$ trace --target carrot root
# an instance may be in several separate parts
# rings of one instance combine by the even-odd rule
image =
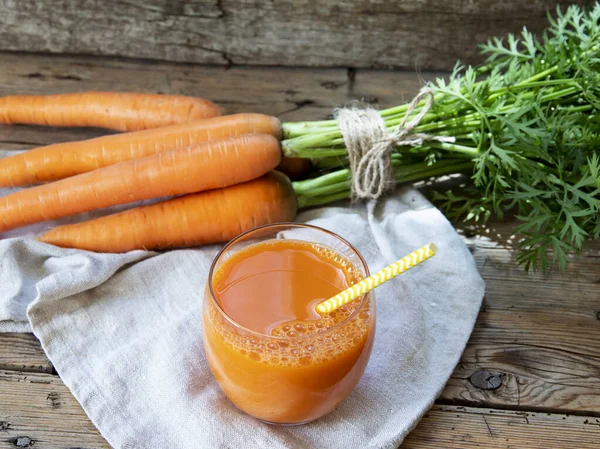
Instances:
[[[183,96],[139,93],[105,92],[82,92],[51,95],[25,95],[0,97],[0,124],[25,124],[64,127],[95,127],[126,131],[135,131],[156,128],[169,125],[217,116],[222,113],[222,109],[211,101],[199,98]]]
[[[258,226],[293,220],[296,214],[296,200],[290,181],[281,173],[273,171],[255,180],[221,189],[187,195],[151,205],[134,208],[123,212],[76,224],[61,226],[47,232],[38,238],[39,241],[67,248],[77,248],[91,251],[121,253],[137,249],[156,250],[203,245],[228,241],[241,233]]]
[[[83,141],[62,143],[36,148],[13,156],[0,159],[0,187],[15,187],[54,181],[80,174],[128,160],[186,147],[204,142],[254,133],[269,134],[279,139],[281,135],[281,125],[278,119],[270,116],[258,114],[237,114],[218,117],[132,133],[105,136]]]
[[[102,208],[148,199],[178,195],[225,187],[258,178],[280,164],[281,154],[278,140],[269,135],[255,134],[208,142],[197,146],[151,155],[143,158],[131,160],[51,183],[21,190],[0,198],[0,232],[34,223],[54,219]]]

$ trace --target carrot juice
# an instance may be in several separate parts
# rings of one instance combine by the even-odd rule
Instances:
[[[266,422],[286,424],[304,423],[320,417],[332,410],[353,390],[363,373],[370,354],[374,333],[374,301],[372,293],[322,317],[315,309],[316,304],[334,295],[369,275],[366,265],[358,253],[346,242],[329,232],[305,225],[282,224],[263,227],[245,234],[228,245],[216,259],[211,272],[203,308],[204,346],[211,369],[222,390],[239,409]]]

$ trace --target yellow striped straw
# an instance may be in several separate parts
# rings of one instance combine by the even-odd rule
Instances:
[[[358,298],[382,284],[390,280],[416,266],[435,255],[437,251],[437,247],[434,243],[430,243],[407,255],[376,273],[352,286],[333,297],[316,305],[316,310],[322,314],[329,313]]]

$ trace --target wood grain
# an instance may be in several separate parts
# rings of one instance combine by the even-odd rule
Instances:
[[[22,333],[0,333],[0,370],[15,370],[23,372],[38,372],[53,373],[53,368],[42,349],[40,344],[36,337],[32,334]]]
[[[596,343],[600,325],[600,261],[596,256],[578,257],[565,272],[541,273],[525,273],[515,265],[514,253],[504,249],[475,248],[475,257],[479,270],[486,283],[486,296],[474,330],[460,362],[441,396],[441,400],[454,403],[532,410],[545,410],[575,413],[583,411],[600,417],[600,349]],[[500,382],[492,388],[476,380],[483,371]]]
[[[96,90],[171,93],[209,98],[224,107],[228,113],[244,112],[257,112],[275,115],[287,121],[327,118],[333,107],[345,104],[351,97],[347,71],[342,69],[298,70],[279,68],[232,68],[197,66],[167,63],[151,63],[146,61],[124,62],[109,58],[76,58],[61,56],[26,56],[0,52],[0,95],[21,94],[39,94]],[[61,129],[24,126],[2,126],[0,130],[0,141],[13,144],[36,145],[59,141],[76,140],[101,135],[107,131],[84,129]],[[416,75],[404,74],[400,77],[417,79]]]
[[[577,449],[595,448],[600,435],[600,419],[589,416],[570,416],[546,413],[533,413],[437,405],[429,411],[401,447],[407,449],[484,447],[489,449],[500,448],[530,448]],[[20,447],[40,447],[46,449],[62,449],[66,447],[91,448],[110,448],[87,418],[84,412],[68,390],[55,375],[43,374],[28,374],[0,371],[0,449]]]
[[[470,62],[477,59],[477,43],[508,32],[519,33],[524,25],[538,32],[546,25],[545,11],[554,9],[559,2],[555,0],[503,1],[484,0],[467,2],[460,0],[390,0],[341,2],[332,0],[313,1],[199,0],[192,2],[181,0],[165,0],[125,1],[119,0],[72,2],[65,0],[52,0],[41,2],[34,0],[1,0],[0,5],[0,50],[119,56],[222,65],[266,65],[332,67],[382,67],[434,69],[452,69],[457,59]],[[592,5],[593,0],[579,1],[573,3]]]
[[[546,413],[535,413],[478,408],[455,407],[435,405],[423,418],[401,446],[402,449],[457,449],[474,448],[497,449],[550,449],[588,449],[597,448],[600,437],[600,418]]]
[[[0,448],[31,447],[47,449],[81,448],[98,449],[110,448],[87,417],[79,404],[56,375],[37,373],[25,373],[0,371]]]

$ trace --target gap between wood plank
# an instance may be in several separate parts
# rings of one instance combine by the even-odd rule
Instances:
[[[579,416],[600,418],[600,411],[571,409],[567,408],[541,407],[537,407],[506,404],[494,404],[492,409],[499,410],[533,413],[562,414],[569,416]],[[434,403],[440,406],[452,406],[461,408],[482,409],[490,409],[490,404],[479,404],[475,402],[457,399],[450,399],[438,398]]]

